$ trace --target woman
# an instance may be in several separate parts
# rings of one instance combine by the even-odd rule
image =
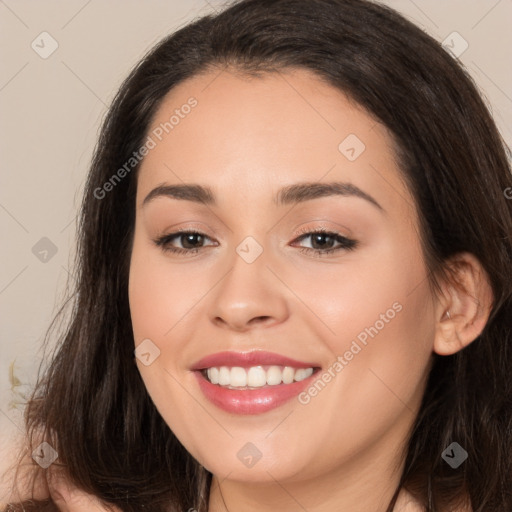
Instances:
[[[389,8],[362,0],[241,0],[217,15],[199,19],[164,40],[144,58],[123,84],[106,118],[89,174],[81,215],[76,304],[68,330],[26,410],[31,448],[48,469],[22,465],[16,482],[22,489],[33,475],[32,510],[210,511],[266,510],[351,511],[508,511],[512,510],[511,258],[512,252],[511,175],[503,142],[474,85],[456,61],[434,40]]]

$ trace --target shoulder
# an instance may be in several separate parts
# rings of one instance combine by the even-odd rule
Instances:
[[[0,483],[0,507],[5,508],[8,503],[20,502],[28,499],[43,500],[50,498],[49,491],[44,473],[32,458],[32,454],[29,445],[28,438],[23,436],[17,435],[16,437],[9,436],[5,438],[1,448]]]
[[[53,464],[46,470],[39,466],[32,457],[32,451],[28,437],[17,436],[1,446],[0,487],[0,510],[6,510],[9,504],[20,504],[26,501],[40,501],[51,500],[58,510],[66,510],[72,512],[121,512],[118,508],[112,506],[108,507],[101,502],[98,498],[79,489],[71,483],[62,466],[57,463]]]
[[[97,497],[82,490],[74,486],[64,473],[60,472],[54,472],[48,480],[51,497],[54,503],[60,509],[72,512],[121,512],[120,509],[111,505],[108,506],[100,501]]]

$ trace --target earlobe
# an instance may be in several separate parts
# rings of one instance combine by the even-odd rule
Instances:
[[[452,355],[472,343],[482,332],[488,320],[492,305],[493,297],[492,289],[487,274],[477,258],[469,253],[461,253],[449,264],[454,272],[455,281],[442,283],[443,296],[438,303],[434,344],[434,352],[440,355]]]

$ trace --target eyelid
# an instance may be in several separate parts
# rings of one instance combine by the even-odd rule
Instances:
[[[329,224],[335,225],[331,227],[325,224],[327,219],[320,218],[318,219],[312,219],[312,220],[302,224],[294,231],[294,236],[300,236],[301,234],[315,232],[320,232],[337,234],[344,237],[349,238],[355,236],[353,232],[348,227],[343,224],[329,220]],[[313,224],[315,223],[321,223],[319,224]]]
[[[158,245],[165,245],[169,241],[174,239],[178,239],[181,235],[186,234],[194,234],[199,235],[207,239],[212,240],[214,239],[202,231],[196,229],[188,228],[184,229],[177,229],[170,232],[166,234],[166,233],[156,236],[153,241]]]
[[[337,253],[343,251],[350,251],[356,249],[359,245],[359,241],[351,237],[342,234],[334,230],[330,230],[323,226],[318,227],[302,227],[294,234],[294,238],[292,242],[297,242],[304,238],[318,233],[327,235],[330,238],[335,240],[339,244],[337,247],[325,249],[317,249],[310,247],[298,247],[301,253],[311,254],[316,257],[325,257],[333,253]],[[198,235],[206,239],[212,240],[214,239],[202,231],[189,227],[181,227],[168,234],[163,234],[152,241],[165,252],[176,254],[174,255],[182,254],[187,256],[196,254],[206,248],[209,245],[189,249],[185,249],[169,246],[172,240],[179,239],[181,234],[189,234]],[[213,246],[219,245],[216,241]]]

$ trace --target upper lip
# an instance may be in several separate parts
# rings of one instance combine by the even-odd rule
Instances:
[[[290,366],[296,368],[302,368],[319,367],[318,363],[305,362],[296,360],[279,354],[266,351],[253,351],[247,352],[225,351],[208,355],[196,362],[191,366],[191,370],[201,370],[213,367],[219,367],[223,366],[232,367],[249,367],[263,365]]]

